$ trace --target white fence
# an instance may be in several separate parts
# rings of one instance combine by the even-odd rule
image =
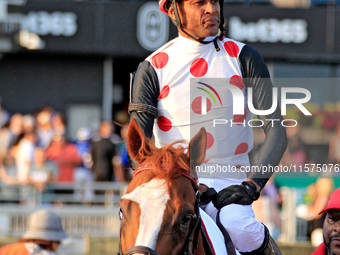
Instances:
[[[307,221],[301,219],[296,216],[296,208],[301,198],[305,191],[305,189],[298,189],[294,188],[282,187],[280,190],[283,199],[283,203],[281,215],[281,220],[282,224],[281,227],[281,231],[280,242],[286,244],[292,245],[301,242],[307,242]]]
[[[0,200],[2,203],[0,206],[0,236],[21,236],[27,228],[28,218],[29,214],[41,207],[45,207],[61,216],[63,226],[68,235],[74,237],[82,237],[85,235],[89,237],[117,237],[119,234],[119,225],[118,210],[117,206],[120,198],[125,192],[127,185],[120,183],[93,183],[90,188],[92,195],[90,200],[84,195],[85,191],[89,191],[89,187],[79,187],[75,188],[73,184],[52,184],[48,186],[48,193],[43,193],[39,192],[32,186],[9,186],[1,185]]]
[[[74,184],[69,183],[67,184],[49,184],[47,193],[38,192],[33,186],[10,186],[0,185],[0,236],[21,236],[27,228],[28,215],[33,211],[41,207],[47,207],[62,217],[63,226],[70,237],[118,237],[120,224],[118,216],[118,210],[117,206],[120,198],[125,192],[128,184],[116,183],[94,183],[89,186],[76,187]],[[299,199],[305,190],[299,189],[294,189],[283,187],[281,191],[284,201],[281,214],[282,225],[281,229],[280,242],[284,244],[292,245],[301,242],[307,242],[307,222],[296,217],[296,207]],[[85,195],[88,190],[93,191],[93,195],[90,201]]]

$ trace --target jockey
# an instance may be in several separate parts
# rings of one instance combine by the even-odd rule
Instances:
[[[200,183],[214,189],[217,193],[212,201],[202,208],[215,220],[219,209],[221,224],[227,229],[236,248],[243,254],[274,254],[268,229],[255,219],[251,205],[259,196],[261,190],[266,184],[273,172],[254,171],[248,176],[241,168],[250,166],[248,155],[253,145],[253,137],[252,128],[245,124],[252,120],[253,114],[249,109],[247,103],[244,104],[244,115],[233,115],[232,103],[227,104],[230,94],[226,89],[217,93],[222,107],[218,108],[206,102],[206,112],[210,111],[216,114],[204,114],[204,122],[190,117],[194,114],[203,116],[193,105],[195,100],[191,99],[190,83],[194,80],[201,79],[199,84],[205,84],[205,78],[218,78],[229,79],[231,84],[242,90],[243,96],[247,100],[247,89],[252,88],[253,107],[258,110],[267,110],[272,108],[273,101],[272,85],[267,67],[257,51],[242,43],[224,37],[223,25],[223,0],[159,0],[160,11],[167,14],[178,28],[179,36],[156,51],[140,64],[131,82],[131,99],[129,111],[147,137],[154,137],[156,145],[160,147],[178,140],[190,140],[190,128],[204,124],[208,135],[206,161],[203,166],[232,166],[236,171],[210,173],[197,171]],[[256,163],[256,167],[269,166],[274,167],[278,165],[287,145],[286,130],[281,124],[282,119],[279,107],[273,113],[258,116],[262,123],[266,138]],[[221,125],[213,127],[211,123],[218,112],[220,120],[222,115],[227,120],[232,119],[235,125]],[[206,86],[216,92],[210,85]]]

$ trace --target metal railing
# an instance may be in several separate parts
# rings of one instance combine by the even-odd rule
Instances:
[[[120,198],[125,192],[128,184],[120,183],[92,183],[90,187],[75,187],[75,185],[70,183],[64,184],[53,183],[48,185],[47,192],[40,192],[32,186],[4,185],[0,185],[0,235],[5,236],[21,236],[27,229],[28,217],[31,213],[39,208],[45,207],[61,216],[64,230],[72,237],[84,237],[84,235],[91,237],[117,237],[119,234],[119,225],[118,210],[117,206]],[[88,191],[92,192],[91,201],[84,194]]]
[[[49,183],[46,190],[42,192],[38,191],[33,185],[7,185],[0,183],[0,203],[15,203],[24,204],[28,206],[37,206],[49,204],[70,204],[77,205],[81,204],[86,205],[103,205],[106,207],[112,207],[118,204],[120,197],[124,194],[127,187],[127,183],[109,182],[94,182],[92,183],[88,183],[81,185],[74,183]]]
[[[305,192],[305,189],[290,188],[286,187],[282,187],[280,190],[283,198],[283,203],[281,217],[281,231],[280,242],[286,244],[292,245],[301,242],[305,242],[308,240],[307,235],[307,221],[301,219],[296,216],[296,208],[302,196]]]
[[[93,183],[89,186],[77,186],[72,183],[61,184],[53,183],[48,185],[48,192],[39,192],[32,186],[12,186],[0,185],[0,235],[5,236],[21,236],[27,228],[28,217],[30,213],[39,208],[45,206],[62,217],[62,223],[65,230],[70,237],[119,237],[119,232],[118,203],[121,196],[125,193],[127,186],[125,183]],[[282,223],[280,241],[281,243],[291,245],[301,242],[307,242],[307,222],[296,217],[296,207],[300,198],[305,190],[284,187],[280,190],[284,201],[281,214],[281,219]],[[90,201],[84,194],[89,191],[93,191],[93,195]]]

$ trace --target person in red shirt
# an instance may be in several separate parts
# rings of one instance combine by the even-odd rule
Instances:
[[[74,180],[73,176],[75,168],[82,163],[81,158],[75,145],[67,142],[63,134],[56,134],[53,138],[50,146],[47,148],[46,153],[47,158],[57,164],[59,171],[59,177],[58,182],[73,182]]]
[[[340,255],[340,187],[334,192],[332,193],[326,207],[318,214],[327,213],[323,226],[323,230],[324,242],[310,255]]]

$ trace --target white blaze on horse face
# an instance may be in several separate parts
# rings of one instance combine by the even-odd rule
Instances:
[[[168,192],[168,188],[165,179],[152,179],[150,182],[142,184],[130,193],[123,196],[122,198],[137,202],[139,204],[141,212],[139,230],[135,245],[135,246],[139,245],[148,247],[155,250],[158,235],[162,223],[167,201],[170,199]]]

